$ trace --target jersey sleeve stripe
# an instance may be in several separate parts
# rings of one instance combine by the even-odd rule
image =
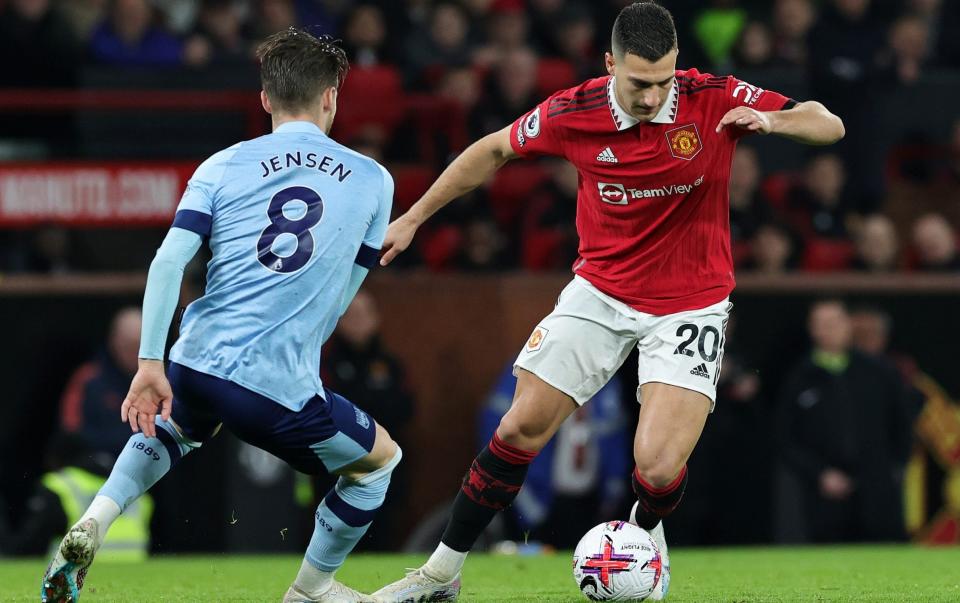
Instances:
[[[791,98],[787,98],[780,110],[787,110],[791,109],[796,106],[798,102]]]
[[[565,113],[591,109],[605,106],[608,102],[605,97],[598,101],[588,102],[584,104],[578,104],[574,106],[567,106],[566,108],[558,109],[548,113],[548,117],[554,117]]]
[[[183,209],[176,212],[175,218],[172,226],[193,232],[203,237],[210,237],[212,226],[212,216],[196,210]]]
[[[370,246],[362,244],[358,252],[354,263],[368,269],[372,268],[377,262],[380,250]]]
[[[203,237],[209,237],[211,228],[213,227],[213,216],[193,209],[181,209],[173,219],[173,227],[180,228],[193,232]]]

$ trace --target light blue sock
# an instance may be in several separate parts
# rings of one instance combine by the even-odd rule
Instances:
[[[356,481],[341,477],[319,506],[315,515],[315,529],[304,559],[312,566],[323,572],[334,572],[339,568],[373,521],[374,515],[384,501],[392,472],[402,457],[399,447],[396,454],[386,465]]]
[[[155,423],[159,427],[156,438],[149,438],[140,433],[136,433],[130,438],[118,457],[109,477],[97,494],[111,499],[123,510],[151,487],[184,455],[201,445],[183,437],[171,422],[162,420],[158,417]]]

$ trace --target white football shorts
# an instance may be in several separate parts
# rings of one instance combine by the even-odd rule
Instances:
[[[514,373],[520,368],[531,372],[547,383],[572,397],[580,406],[588,401],[604,386],[620,367],[634,345],[639,349],[638,383],[658,382],[681,387],[705,394],[715,405],[716,385],[723,355],[724,332],[732,304],[726,299],[708,307],[661,316],[641,312],[601,292],[582,277],[577,276],[562,292],[554,310],[537,325],[514,364]]]

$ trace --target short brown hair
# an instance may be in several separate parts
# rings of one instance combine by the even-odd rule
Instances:
[[[349,66],[345,51],[339,46],[338,41],[329,36],[316,36],[304,30],[292,27],[271,35],[256,49],[261,65],[261,79],[262,85],[272,103],[287,111],[304,109],[310,106],[324,90],[330,87],[340,87],[345,79]]]
[[[656,62],[677,47],[677,34],[671,12],[653,1],[645,1],[632,3],[623,8],[614,23],[612,35],[612,53],[620,59],[627,53],[636,55],[652,62]]]

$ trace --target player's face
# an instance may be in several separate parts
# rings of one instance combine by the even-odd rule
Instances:
[[[625,53],[620,59],[609,53],[605,55],[608,72],[616,77],[616,91],[618,101],[629,113],[642,122],[650,121],[656,116],[666,101],[673,85],[678,51],[674,49],[659,60],[652,62],[631,53]]]

